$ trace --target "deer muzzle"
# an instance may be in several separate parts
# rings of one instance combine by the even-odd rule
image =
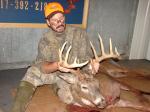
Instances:
[[[105,98],[101,97],[103,98],[98,98],[93,102],[95,106],[95,107],[100,108],[105,108],[105,107],[107,104]]]

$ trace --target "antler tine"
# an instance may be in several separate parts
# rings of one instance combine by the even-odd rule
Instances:
[[[94,47],[91,41],[90,40],[90,44],[94,54],[96,60],[98,60],[98,56]]]
[[[120,56],[120,55],[116,47],[115,48],[115,53],[118,55],[116,56]]]
[[[66,41],[61,48],[60,50],[59,48],[59,61],[62,62],[62,53],[64,49],[65,45],[66,47],[67,42],[68,41]]]
[[[70,50],[71,50],[72,46],[69,46],[69,47],[66,53],[65,59],[65,63],[67,63],[68,58]]]
[[[79,63],[79,59],[78,58],[77,63]]]
[[[112,48],[112,42],[110,37],[109,41],[110,45],[110,54],[113,55],[114,54]]]
[[[73,63],[78,63],[77,57],[76,56]]]
[[[100,39],[100,44],[102,55],[105,55],[104,47],[102,39],[99,33],[98,32],[99,41]]]

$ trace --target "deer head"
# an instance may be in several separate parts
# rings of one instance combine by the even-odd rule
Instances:
[[[70,83],[70,91],[72,95],[73,99],[73,103],[83,106],[88,106],[93,107],[104,108],[106,104],[104,97],[101,95],[99,87],[99,81],[96,79],[91,75],[85,74],[87,73],[83,73],[78,69],[81,67],[82,67],[88,63],[90,61],[82,62],[84,63],[79,63],[79,59],[78,62],[76,57],[75,60],[73,64],[68,64],[67,61],[69,53],[71,49],[71,45],[69,48],[66,53],[66,55],[64,60],[63,62],[62,56],[63,50],[66,44],[66,42],[65,42],[62,47],[59,51],[59,59],[61,64],[62,62],[62,66],[66,68],[69,68],[71,73],[75,75],[69,75],[69,76],[65,74],[66,75],[59,75],[59,77],[66,81],[69,85]],[[77,68],[77,70],[73,69],[76,68]]]

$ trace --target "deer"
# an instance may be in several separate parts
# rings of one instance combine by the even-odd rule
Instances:
[[[66,53],[65,58],[63,61],[62,55],[66,42],[65,42],[62,47],[59,51],[59,60],[63,65],[61,66],[63,66],[70,69],[70,74],[64,75],[60,74],[58,76],[60,80],[61,81],[57,81],[57,85],[59,88],[57,92],[58,97],[65,103],[68,104],[72,104],[77,105],[83,107],[89,107],[98,109],[102,110],[104,109],[108,109],[114,107],[128,107],[133,108],[139,110],[146,111],[150,112],[150,107],[141,103],[133,103],[122,99],[118,99],[120,98],[120,93],[121,89],[126,90],[128,90],[139,91],[127,85],[124,85],[111,77],[106,78],[106,80],[103,80],[103,78],[97,77],[93,75],[84,73],[79,69],[80,68],[88,64],[89,60],[80,64],[76,57],[73,63],[74,64],[68,64],[67,61],[69,53],[71,49],[71,45],[69,48]],[[110,38],[109,44],[110,42],[110,53],[108,54],[105,53],[104,47],[102,39],[100,35],[98,35],[99,37],[101,49],[101,56],[98,56],[94,47],[92,43],[90,42],[94,55],[94,60],[100,63],[105,60],[107,59],[114,58],[120,59],[120,55],[117,50],[117,48],[115,48],[115,54],[113,51],[111,39]],[[98,76],[99,75],[104,76],[105,73],[100,72],[96,75]],[[77,68],[78,69],[75,69],[73,68]]]
[[[103,67],[101,71],[101,64],[99,70],[100,71],[95,78],[99,79],[99,81],[101,93],[105,99],[107,103],[106,108],[117,107],[128,107],[133,108],[139,110],[146,111],[150,112],[150,102],[142,96],[141,92],[138,90],[132,87],[131,86],[121,82],[122,81],[117,80],[116,77],[124,77],[124,74],[123,75],[115,76],[115,74],[112,75],[111,72],[107,71],[110,69],[106,70],[106,67],[102,66]],[[100,43],[101,51],[101,56],[98,56],[94,47],[92,43],[90,42],[92,50],[93,50],[94,56],[96,61],[100,63],[104,60],[112,58],[117,59],[121,59],[121,55],[118,52],[117,48],[115,46],[115,54],[113,51],[112,42],[110,37],[109,44],[109,52],[111,53],[107,54],[105,52],[103,42],[101,37],[99,33],[98,35]],[[130,90],[136,94],[140,102],[142,98],[143,99],[145,100],[147,104],[145,106],[142,102],[134,103],[126,100],[120,99],[121,89],[129,91]],[[120,69],[118,69],[120,73],[126,73],[128,71],[124,68]],[[119,67],[121,68],[120,65]],[[102,77],[97,77],[100,76]],[[117,64],[116,66],[118,66]],[[105,69],[105,73],[104,71]]]
[[[62,66],[66,68],[69,68],[71,74],[67,74],[63,75],[63,74],[58,75],[58,76],[60,79],[60,81],[57,81],[57,85],[59,88],[57,92],[57,94],[60,99],[61,100],[67,104],[74,104],[80,106],[96,107],[101,108],[105,107],[106,103],[104,98],[100,93],[99,85],[99,81],[92,76],[94,75],[89,75],[85,73],[82,73],[82,71],[78,69],[86,65],[90,61],[82,62],[84,63],[79,63],[79,59],[78,61],[76,57],[74,61],[72,64],[68,64],[67,59],[68,61],[68,56],[71,49],[71,45],[68,49],[65,56],[65,57],[64,61],[62,55],[65,45],[68,43],[66,42],[65,42],[62,47],[59,51],[59,62],[63,64]],[[72,68],[77,68],[77,70],[76,70]]]

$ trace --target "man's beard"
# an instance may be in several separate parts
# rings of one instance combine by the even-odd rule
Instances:
[[[56,28],[51,27],[52,30],[56,32],[61,33],[64,32],[65,29],[66,28],[66,24],[62,24],[56,27]],[[62,28],[62,30],[60,28]],[[59,29],[60,29],[60,30]]]

